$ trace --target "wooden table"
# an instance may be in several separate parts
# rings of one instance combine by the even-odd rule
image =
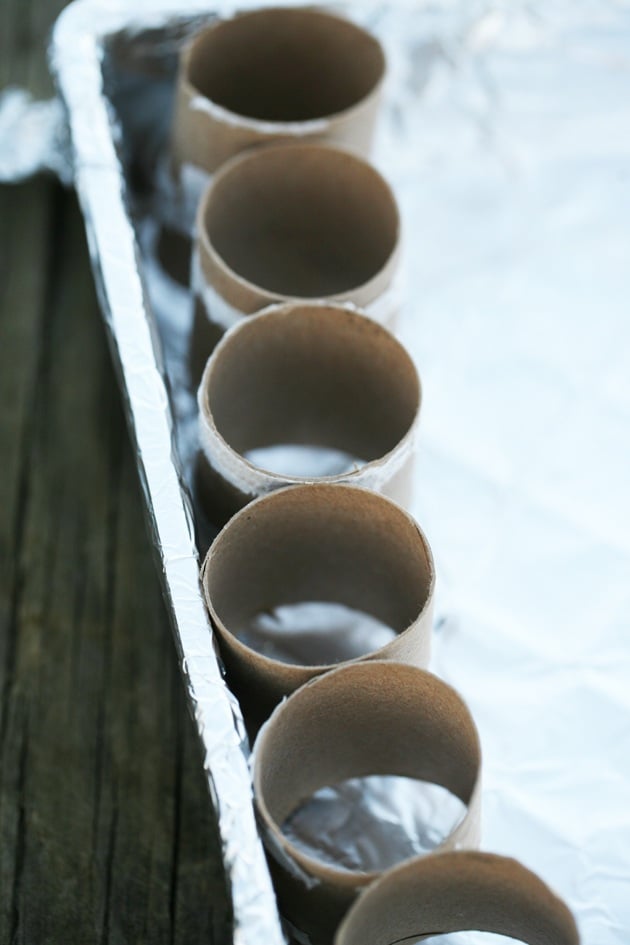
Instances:
[[[0,187],[0,944],[75,943],[226,943],[229,918],[217,840],[195,730],[187,712],[175,652],[143,520],[143,503],[91,277],[82,223],[75,197],[51,180],[42,178],[20,186]],[[39,98],[52,94],[44,53],[50,27],[63,3],[59,0],[0,0],[0,89],[10,83],[27,87]]]

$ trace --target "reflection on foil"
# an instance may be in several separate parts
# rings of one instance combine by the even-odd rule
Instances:
[[[250,450],[244,454],[245,458],[256,466],[279,475],[293,477],[312,478],[341,475],[364,465],[365,461],[341,450],[322,446],[310,446],[295,444],[274,444]]]
[[[342,604],[322,601],[311,601],[278,606],[267,612],[258,614],[245,626],[239,629],[238,636],[241,641],[251,648],[270,658],[291,664],[319,666],[332,664],[357,658],[387,645],[396,635],[394,630],[376,618],[364,612]]]
[[[193,488],[193,467],[197,449],[197,424],[198,416],[196,391],[191,384],[189,366],[189,339],[192,328],[193,310],[192,300],[189,291],[172,277],[161,264],[158,254],[158,242],[160,227],[151,215],[146,215],[137,223],[140,246],[143,253],[143,268],[152,307],[158,321],[165,360],[167,365],[172,408],[176,418],[175,434],[179,459],[182,464],[189,488]]]
[[[26,90],[11,87],[0,90],[0,182],[16,182],[24,180],[41,171],[49,171],[57,175],[64,184],[72,184],[73,177],[66,119],[62,104],[57,98],[46,101],[34,101]]]
[[[462,801],[439,785],[399,776],[370,776],[345,780],[337,785],[320,789],[288,817],[282,828],[286,837],[306,854],[335,867],[364,872],[380,871],[411,857],[431,852],[449,835],[465,815],[466,808]]]

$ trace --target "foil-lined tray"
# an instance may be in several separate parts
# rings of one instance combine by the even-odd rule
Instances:
[[[630,460],[628,159],[630,148],[630,19],[622,4],[589,0],[579,4],[538,0],[417,2],[336,4],[378,35],[386,47],[390,70],[375,159],[398,193],[405,225],[407,286],[401,335],[420,367],[424,392],[415,512],[434,546],[438,569],[438,619],[433,668],[463,693],[479,723],[484,749],[484,848],[518,857],[555,887],[576,912],[584,942],[625,944],[630,930],[630,818],[630,659],[626,632],[630,598]],[[84,214],[95,276],[135,448],[154,544],[190,701],[205,750],[205,767],[218,817],[238,945],[276,944],[284,941],[254,817],[240,709],[223,682],[199,589],[198,556],[210,534],[189,499],[197,408],[185,378],[188,291],[166,277],[155,260],[156,208],[169,130],[178,50],[186,36],[213,17],[234,12],[232,4],[209,0],[77,1],[61,15],[54,32],[50,58],[69,122],[74,180]]]
[[[68,112],[75,184],[83,212],[99,298],[121,384],[163,586],[172,619],[188,695],[205,752],[205,767],[218,820],[226,874],[232,900],[235,945],[283,942],[274,896],[253,814],[250,781],[240,709],[223,681],[199,587],[199,563],[192,510],[184,476],[184,459],[178,450],[182,437],[175,420],[179,415],[177,378],[169,375],[165,358],[174,353],[151,308],[134,214],[143,201],[134,184],[134,173],[140,190],[146,186],[141,165],[162,149],[170,120],[163,107],[169,107],[179,43],[211,16],[205,3],[152,2],[133,6],[84,0],[67,8],[56,23],[51,50],[51,65]],[[126,119],[137,104],[133,141]]]

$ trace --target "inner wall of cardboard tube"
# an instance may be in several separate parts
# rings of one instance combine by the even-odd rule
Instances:
[[[296,9],[271,9],[244,14],[217,24],[200,35],[191,48],[188,63],[188,80],[201,94],[230,111],[246,117],[277,122],[305,121],[336,114],[354,106],[374,90],[383,77],[385,65],[383,52],[377,40],[350,22],[322,12]]]
[[[390,452],[410,430],[419,408],[420,390],[418,376],[410,356],[389,332],[358,313],[334,306],[287,305],[246,320],[220,343],[206,373],[204,399],[219,434],[239,454],[275,444],[299,444],[332,448],[349,453],[365,463],[376,460]]]
[[[400,634],[417,619],[430,600],[435,580],[431,552],[415,522],[399,507],[375,493],[343,486],[313,485],[279,491],[249,506],[234,518],[215,541],[204,574],[205,592],[217,617],[231,634],[238,638],[257,615],[283,605],[309,601],[337,602],[372,615]]]
[[[512,859],[485,853],[464,851],[444,853],[410,861],[391,870],[364,892],[343,921],[335,939],[335,945],[390,945],[401,942],[412,943],[422,936],[477,930],[507,936],[530,945],[578,945],[579,939],[574,920],[568,909],[537,876]]]
[[[468,805],[478,781],[481,761],[477,731],[469,711],[455,691],[430,673],[407,665],[391,662],[370,661],[343,666],[302,687],[276,710],[258,738],[254,755],[254,786],[259,810],[267,827],[302,866],[306,863],[312,874],[333,878],[339,871],[303,855],[279,834],[281,825],[305,798],[324,786],[336,784],[348,778],[379,774],[392,774],[440,784]]]
[[[217,176],[208,194],[202,215],[206,236],[217,254],[237,276],[264,290],[281,296],[299,298],[321,298],[341,295],[361,287],[379,274],[396,249],[399,233],[399,217],[394,197],[388,185],[376,170],[360,159],[343,151],[311,145],[262,148],[238,159]]]

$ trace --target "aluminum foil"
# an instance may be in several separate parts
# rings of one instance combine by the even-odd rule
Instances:
[[[388,52],[390,70],[376,160],[399,194],[406,231],[407,295],[401,334],[419,364],[424,393],[415,512],[433,544],[438,568],[438,627],[433,668],[466,696],[479,726],[484,748],[484,847],[520,858],[564,895],[576,913],[585,944],[625,945],[630,934],[630,658],[627,615],[630,611],[630,267],[630,109],[630,9],[616,0],[514,0],[445,0],[441,2],[337,4],[380,35]],[[177,48],[185,34],[215,13],[233,12],[233,5],[195,0],[140,0],[134,3],[81,0],[66,10],[56,26],[51,58],[70,120],[76,186],[83,207],[99,293],[121,379],[156,549],[218,815],[239,945],[283,940],[254,820],[239,710],[223,684],[199,592],[197,550],[208,541],[186,495],[195,445],[195,404],[183,367],[190,323],[189,293],[165,276],[154,259],[156,188],[168,130]],[[57,149],[45,120],[38,153],[31,167],[51,166],[44,155]],[[10,108],[17,99],[0,101],[0,131]],[[327,840],[340,842],[330,819]]]
[[[50,58],[68,114],[73,147],[75,183],[83,211],[99,296],[121,382],[153,536],[189,697],[205,752],[205,766],[217,814],[227,878],[232,900],[235,945],[252,945],[262,941],[279,945],[283,940],[271,884],[253,813],[241,715],[238,705],[223,682],[199,588],[199,568],[192,511],[183,481],[173,413],[159,327],[149,305],[140,251],[130,211],[141,204],[130,183],[135,171],[139,187],[146,187],[145,160],[164,139],[164,121],[154,128],[155,104],[162,102],[162,86],[171,78],[178,45],[186,31],[199,24],[202,3],[190,3],[186,15],[177,3],[136,4],[132,12],[126,5],[84,0],[67,8],[56,24]],[[128,142],[122,117],[116,113],[114,99],[123,96],[128,107],[138,106],[137,138]],[[146,151],[133,149],[139,139]],[[177,404],[176,383],[173,404]]]
[[[371,776],[349,779],[338,785],[322,788],[290,815],[282,829],[290,841],[308,856],[314,857],[334,867],[363,872],[380,871],[396,865],[405,859],[426,854],[438,847],[463,819],[466,809],[465,804],[440,785],[397,776]]]
[[[40,172],[52,172],[65,184],[72,184],[73,170],[67,124],[62,103],[58,98],[42,101],[33,100],[29,93],[22,89],[10,86],[0,91],[0,183],[12,183],[24,180]]]

